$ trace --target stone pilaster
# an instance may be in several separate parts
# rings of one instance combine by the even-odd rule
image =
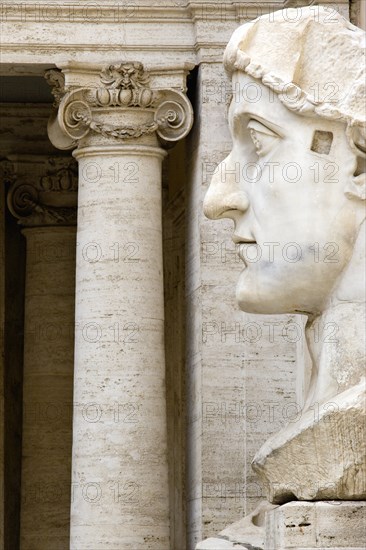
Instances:
[[[169,505],[165,387],[163,268],[162,259],[161,163],[166,153],[162,145],[180,140],[188,133],[192,123],[192,109],[182,91],[160,87],[156,75],[153,86],[141,63],[125,63],[104,68],[76,65],[64,67],[65,82],[59,74],[48,73],[48,79],[56,80],[55,100],[60,106],[49,124],[49,135],[53,144],[61,148],[77,147],[73,154],[79,163],[79,190],[77,240],[75,361],[73,447],[73,490],[71,520],[71,548],[75,550],[92,549],[160,550],[169,548]],[[182,87],[185,75],[182,70]]]
[[[8,193],[8,206],[13,215],[17,217],[27,242],[24,336],[23,423],[20,541],[20,550],[34,550],[65,549],[68,545],[69,531],[71,472],[74,313],[75,231],[77,194],[77,173],[74,159],[22,156],[12,158],[14,181]]]

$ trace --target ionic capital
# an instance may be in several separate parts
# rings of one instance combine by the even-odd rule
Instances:
[[[10,161],[6,161],[2,168],[3,178],[10,185],[7,197],[8,209],[18,219],[18,223],[24,227],[47,226],[63,226],[76,224],[77,204],[77,164],[74,159],[53,157],[38,159],[30,158],[15,158]]]
[[[116,65],[110,65],[98,71],[89,70],[89,83],[85,78],[86,70],[82,71],[78,68],[82,75],[80,87],[75,84],[75,77],[69,85],[62,71],[53,69],[45,73],[46,80],[53,86],[53,93],[57,110],[49,121],[48,130],[51,143],[61,149],[70,149],[78,145],[81,140],[92,135],[98,135],[109,140],[123,142],[156,135],[163,144],[175,142],[185,137],[190,130],[193,122],[193,111],[187,96],[179,90],[170,88],[151,88],[149,75],[140,62],[127,62]],[[70,73],[70,68],[66,73]]]

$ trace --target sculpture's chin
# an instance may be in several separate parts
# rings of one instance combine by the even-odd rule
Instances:
[[[249,289],[244,288],[239,282],[236,293],[236,298],[240,309],[247,313],[260,314],[287,313],[283,311],[279,311],[279,308],[272,304],[267,300],[263,300],[263,297],[257,294],[257,293],[254,287],[252,291]]]
[[[244,269],[239,278],[236,290],[236,299],[241,310],[248,313],[261,314],[289,314],[300,313],[310,315],[317,314],[325,308],[331,290],[334,285],[335,278],[328,273],[327,278],[322,271],[316,271],[312,263],[298,265],[290,264],[291,269],[286,265],[282,266],[273,264],[263,264],[259,263],[253,264]]]
[[[250,276],[249,271],[245,270],[240,277],[236,290],[236,299],[241,310],[247,313],[260,314],[286,314],[297,313],[303,310],[300,304],[291,299],[288,293],[283,294],[283,288],[278,290],[271,285],[260,284],[257,273],[255,280]]]
[[[297,311],[282,310],[284,308],[279,308],[276,304],[270,303],[258,302],[244,298],[245,299],[241,299],[237,298],[237,300],[239,307],[243,312],[257,314],[282,314],[293,313]]]

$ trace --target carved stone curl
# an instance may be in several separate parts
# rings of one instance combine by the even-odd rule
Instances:
[[[13,183],[8,193],[7,200],[9,210],[18,220],[19,224],[25,227],[51,225],[72,225],[76,224],[77,204],[77,166],[73,159],[52,159],[48,160],[48,167],[44,175],[32,174],[32,179],[23,174],[17,176],[14,171]]]
[[[158,125],[157,133],[159,137],[168,142],[173,142],[184,138],[190,130],[193,120],[193,111],[190,102],[184,95],[172,90],[163,90],[159,92],[159,101],[155,115],[155,119]]]
[[[163,142],[175,142],[185,137],[190,130],[193,122],[193,111],[190,103],[184,94],[174,89],[157,90],[149,88],[149,75],[144,71],[141,63],[127,63],[119,65],[111,65],[100,73],[101,87],[79,87],[67,92],[60,103],[58,110],[49,120],[48,131],[51,142],[60,149],[70,149],[76,146],[78,141],[93,132],[103,136],[120,140],[129,140],[156,133]],[[113,113],[120,113],[129,112],[138,109],[152,115],[146,123],[119,125],[105,123],[100,121],[100,115],[106,107]]]

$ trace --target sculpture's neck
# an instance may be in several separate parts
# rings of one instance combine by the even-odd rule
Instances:
[[[305,329],[307,342],[313,365],[312,378],[306,403],[306,407],[314,403],[323,403],[350,387],[356,384],[365,373],[365,294],[366,290],[365,271],[365,255],[366,235],[364,222],[359,234],[350,263],[332,293],[326,307],[322,313],[308,321]]]

